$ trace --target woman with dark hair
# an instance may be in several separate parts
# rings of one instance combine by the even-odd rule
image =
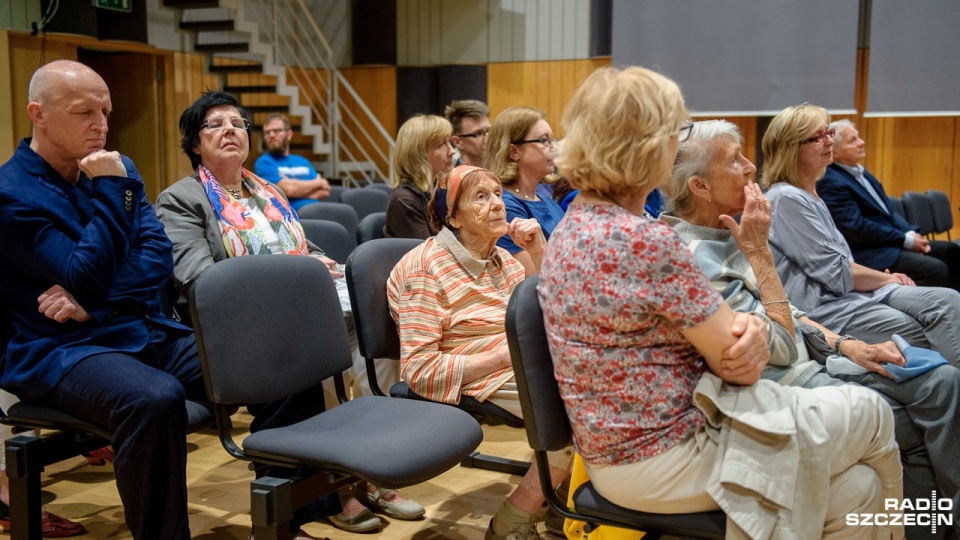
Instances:
[[[262,179],[243,167],[250,147],[250,116],[229,93],[208,91],[183,112],[180,119],[181,145],[197,172],[179,181],[162,192],[157,199],[157,212],[173,245],[174,263],[174,280],[180,292],[180,305],[186,305],[189,287],[204,270],[219,261],[235,256],[281,254],[313,256],[323,261],[335,277],[341,277],[335,262],[325,257],[322,251],[306,239],[302,226],[283,193],[273,184]],[[382,522],[363,504],[399,519],[418,519],[425,513],[422,506],[392,490],[383,489],[366,482],[360,482],[341,491],[342,512],[336,498],[322,500],[294,516],[293,533],[300,525],[326,516],[336,527],[352,532],[362,532],[379,529]],[[252,432],[290,424],[321,412],[324,406],[323,389],[315,388],[282,401],[249,407],[254,417],[250,428]],[[297,538],[312,538],[300,529]]]

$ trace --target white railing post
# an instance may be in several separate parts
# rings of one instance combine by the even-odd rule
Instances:
[[[340,143],[339,128],[340,122],[340,118],[338,94],[338,81],[328,68],[326,71],[328,79],[328,122],[331,151],[330,157],[332,169],[336,175],[341,177],[346,187],[351,187],[352,179],[346,175],[339,175]]]

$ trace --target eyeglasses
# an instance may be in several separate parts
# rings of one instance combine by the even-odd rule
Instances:
[[[511,144],[518,145],[530,143],[538,143],[545,147],[555,146],[560,140],[553,137],[549,135],[545,135],[537,139],[530,139],[524,140],[512,141]]]
[[[290,129],[286,128],[281,128],[279,129],[273,129],[265,130],[263,131],[264,135],[269,137],[290,131]]]
[[[819,143],[824,140],[824,138],[828,136],[832,139],[836,133],[835,129],[832,128],[827,130],[819,131],[811,137],[803,140],[798,144],[802,145],[810,143]]]
[[[481,129],[471,133],[457,135],[460,137],[463,138],[483,138],[488,136],[490,131],[490,127],[485,129]]]
[[[200,129],[205,129],[211,132],[218,131],[230,126],[238,130],[249,130],[250,126],[250,122],[244,118],[238,117],[234,117],[229,119],[225,119],[220,117],[211,117],[201,124]]]
[[[687,141],[692,133],[692,129],[694,126],[694,122],[688,122],[680,127],[678,135],[678,142],[682,143]]]

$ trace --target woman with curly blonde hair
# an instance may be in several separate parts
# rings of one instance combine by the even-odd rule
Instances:
[[[667,224],[642,218],[647,194],[669,179],[679,144],[689,138],[692,127],[678,86],[667,77],[640,67],[604,68],[595,71],[575,93],[562,118],[566,134],[557,158],[560,173],[581,190],[552,236],[545,253],[538,287],[556,380],[570,420],[574,441],[596,490],[609,501],[626,508],[653,513],[682,513],[724,510],[728,537],[903,538],[903,527],[848,529],[844,517],[849,513],[881,512],[884,500],[902,498],[901,469],[892,413],[876,392],[847,385],[822,389],[786,388],[760,378],[778,323],[762,313],[735,313],[703,274],[688,247]],[[851,424],[861,437],[844,437]]]

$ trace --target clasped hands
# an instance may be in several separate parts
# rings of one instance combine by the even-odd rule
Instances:
[[[731,333],[738,338],[734,344],[722,351],[720,363],[721,372],[718,374],[725,382],[742,385],[750,385],[755,383],[759,380],[761,372],[770,359],[770,353],[767,341],[768,323],[762,318],[751,313],[736,313],[731,328]]]

